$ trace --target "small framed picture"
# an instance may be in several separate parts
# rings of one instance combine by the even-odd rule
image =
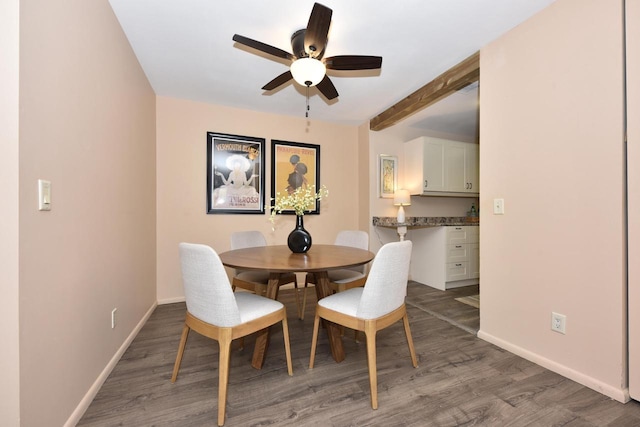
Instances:
[[[398,160],[396,156],[381,154],[379,157],[379,188],[378,197],[383,198],[393,198],[395,190],[396,190],[398,181]]]
[[[265,210],[264,204],[265,168],[264,152],[266,139],[211,132],[207,132],[207,214],[264,214]]]
[[[315,185],[315,193],[320,189],[320,146],[311,144],[300,143],[276,140],[272,140],[271,154],[272,158],[271,190],[272,206],[279,194],[282,196],[291,194],[299,188],[307,188]],[[317,199],[314,207],[305,212],[305,214],[320,214],[320,203]],[[282,214],[295,214],[295,210],[283,210]]]

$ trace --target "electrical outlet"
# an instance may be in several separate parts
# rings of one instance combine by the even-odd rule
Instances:
[[[551,330],[558,332],[562,334],[566,334],[566,316],[558,313],[552,312],[551,317]]]
[[[111,328],[114,329],[116,325],[116,318],[117,308],[114,308],[111,313]]]

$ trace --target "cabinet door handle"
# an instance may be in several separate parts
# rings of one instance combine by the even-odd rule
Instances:
[[[458,264],[460,263],[454,265],[457,267],[461,267],[462,265],[463,264]]]
[[[458,248],[462,248],[462,246],[461,245],[457,245],[454,247]]]
[[[428,180],[425,180],[424,183],[424,187],[427,188],[428,186]]]

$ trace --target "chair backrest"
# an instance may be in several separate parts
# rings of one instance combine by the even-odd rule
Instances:
[[[259,231],[244,231],[240,232],[235,232],[231,234],[231,250],[253,247],[266,246],[267,244],[266,240],[263,234]]]
[[[368,234],[364,231],[356,230],[341,230],[337,235],[334,243],[337,245],[354,247],[362,249],[368,249],[369,243],[369,238]]]
[[[373,319],[389,313],[398,308],[404,303],[406,294],[412,246],[412,241],[406,241],[387,243],[378,251],[372,263],[357,311],[355,316],[366,319]]]
[[[368,250],[369,246],[369,237],[367,232],[359,230],[341,230],[337,235],[334,244],[336,245],[353,247],[361,249]],[[364,265],[358,266],[347,268],[364,274],[366,266]]]
[[[205,322],[221,327],[228,327],[235,326],[241,323],[240,314],[226,271],[217,253],[209,246],[198,244],[180,243],[179,247],[181,266],[187,309],[195,317]]]

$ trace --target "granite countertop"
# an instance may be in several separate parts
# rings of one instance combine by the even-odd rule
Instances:
[[[396,217],[373,217],[373,226],[390,227],[394,227],[403,226],[416,228],[421,227],[448,226],[479,226],[479,217],[406,217],[405,223],[398,223]]]

